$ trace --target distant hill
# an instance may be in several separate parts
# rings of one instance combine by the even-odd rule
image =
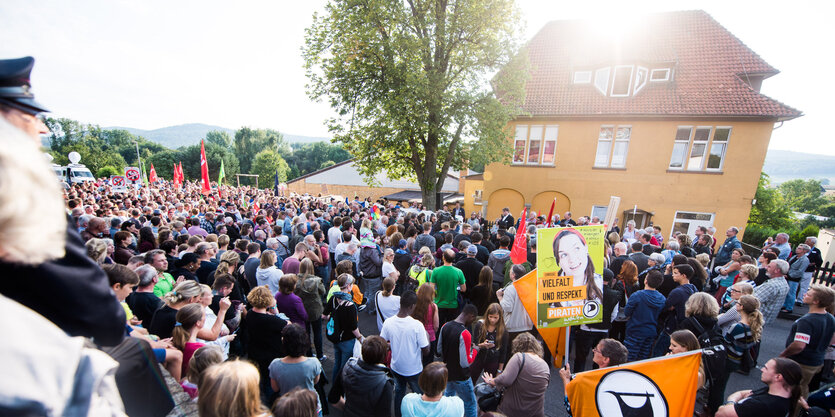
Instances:
[[[128,127],[106,127],[106,129],[119,129],[126,130],[133,134],[141,136],[148,140],[162,145],[172,149],[198,144],[200,139],[205,137],[208,132],[213,131],[224,131],[234,136],[236,130],[218,126],[196,123],[166,127],[152,130],[146,130]],[[283,134],[288,143],[309,143],[323,141],[330,141],[330,138],[305,136],[301,135]]]
[[[769,175],[773,183],[780,183],[795,179],[815,179],[819,180],[828,179],[830,184],[835,184],[835,156],[813,154],[790,151],[769,149],[766,156],[763,171]]]

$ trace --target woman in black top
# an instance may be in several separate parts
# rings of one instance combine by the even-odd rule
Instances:
[[[334,381],[337,376],[353,353],[354,345],[357,340],[363,341],[363,337],[358,328],[357,321],[358,311],[356,305],[352,300],[352,291],[354,279],[351,275],[342,273],[337,279],[340,290],[333,294],[324,307],[323,319],[329,332],[332,328],[339,333],[332,336],[328,332],[328,338],[334,345],[334,363],[332,377]],[[330,319],[331,314],[334,320],[333,326],[331,326]]]
[[[246,333],[248,337],[247,350],[249,358],[255,362],[258,367],[261,378],[261,388],[262,398],[267,400],[268,405],[272,403],[274,394],[269,383],[269,372],[268,368],[273,359],[285,356],[281,338],[281,332],[288,323],[277,316],[276,301],[267,286],[260,286],[251,290],[247,297],[252,307],[245,317]]]
[[[493,291],[492,282],[493,274],[492,269],[488,266],[484,266],[479,274],[479,278],[478,285],[468,291],[470,300],[477,308],[479,316],[483,316],[490,304],[498,302],[495,291]]]

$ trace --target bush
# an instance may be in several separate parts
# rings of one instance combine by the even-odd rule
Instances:
[[[98,170],[96,174],[97,179],[98,178],[105,178],[109,179],[111,175],[118,175],[122,174],[114,167],[109,165],[106,165]]]
[[[790,234],[790,243],[794,249],[798,244],[804,243],[806,238],[812,236],[817,237],[819,233],[819,227],[813,224],[808,224],[803,230]]]
[[[760,248],[769,236],[774,237],[779,231],[766,226],[759,225],[759,224],[750,223],[746,225],[742,241],[753,246]]]

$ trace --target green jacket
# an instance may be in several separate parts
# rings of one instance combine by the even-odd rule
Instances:
[[[154,288],[154,293],[158,298],[162,299],[164,295],[172,291],[174,287],[175,279],[168,273],[163,273],[161,279],[157,283]]]

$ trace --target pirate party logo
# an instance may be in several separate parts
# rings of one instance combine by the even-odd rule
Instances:
[[[601,378],[596,388],[595,396],[597,409],[600,416],[609,417],[669,417],[668,405],[665,397],[655,382],[639,372],[626,370],[616,370],[608,373]]]

